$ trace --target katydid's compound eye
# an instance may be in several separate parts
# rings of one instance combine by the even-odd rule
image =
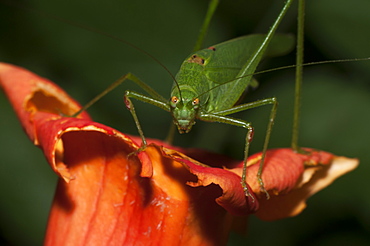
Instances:
[[[171,99],[171,103],[176,104],[178,103],[179,99],[175,96],[174,95]]]
[[[192,101],[192,105],[195,106],[199,104],[199,99],[197,98]]]

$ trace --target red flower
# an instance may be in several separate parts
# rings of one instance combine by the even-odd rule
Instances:
[[[138,149],[140,142],[139,138],[126,135],[104,125],[92,121],[86,112],[76,118],[65,117],[78,111],[80,106],[55,84],[28,71],[18,67],[2,63],[0,67],[0,83],[13,106],[29,138],[42,149],[51,167],[61,177],[52,207],[45,241],[45,245],[130,245],[134,244],[169,245],[221,245],[225,244],[235,216],[244,216],[255,212],[263,219],[271,220],[295,215],[304,209],[306,199],[314,193],[328,185],[337,177],[357,167],[357,160],[340,157],[321,151],[310,150],[310,155],[295,154],[291,149],[268,150],[263,176],[265,187],[272,197],[269,201],[261,193],[255,178],[261,153],[251,156],[248,160],[249,164],[247,181],[255,198],[245,197],[240,181],[242,162],[199,150],[191,150],[174,147],[157,140],[147,140],[150,144],[146,150],[137,156],[128,155]]]

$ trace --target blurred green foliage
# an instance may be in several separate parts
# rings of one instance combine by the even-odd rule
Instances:
[[[297,217],[274,222],[263,222],[251,216],[247,238],[232,234],[229,245],[336,245],[346,242],[356,245],[370,245],[370,185],[369,180],[370,170],[369,131],[367,127],[370,120],[370,62],[353,62],[312,66],[304,68],[304,87],[300,142],[304,146],[326,150],[336,154],[360,159],[360,168],[341,178],[332,185],[309,200],[307,209]],[[169,75],[157,64],[143,54],[115,40],[47,17],[42,14],[6,5],[0,0],[0,61],[22,66],[57,83],[83,104],[123,74],[131,71],[164,95],[169,95],[172,83]],[[168,1],[164,0],[110,1],[68,1],[28,0],[28,4],[44,12],[112,34],[128,41],[149,52],[175,73],[184,58],[192,49],[209,1],[191,0]],[[40,151],[33,146],[23,132],[5,96],[0,95],[1,118],[0,123],[0,183],[0,244],[11,245],[40,245],[42,240],[57,178],[48,166]],[[307,2],[306,21],[306,62],[346,58],[370,57],[370,16],[368,12],[370,5],[368,0],[313,0]],[[282,7],[282,1],[222,1],[213,21],[205,45],[212,45],[241,35],[266,31]],[[261,87],[247,95],[246,101],[275,96],[279,99],[279,109],[270,147],[286,147],[290,145],[294,80],[294,70],[285,70],[257,76]],[[244,145],[245,130],[221,124],[198,122],[190,134],[176,137],[176,145],[206,148],[241,159]],[[122,100],[123,90],[138,88],[128,82],[108,95],[89,110],[95,120],[127,133],[136,134],[134,123]],[[149,105],[135,103],[146,136],[164,139],[171,120],[169,114]],[[252,144],[252,152],[261,151],[269,108],[253,110],[237,115],[254,123],[256,130],[255,140]],[[294,5],[280,27],[279,32],[295,33],[296,10]],[[293,51],[290,55],[264,62],[260,69],[293,64],[295,60]]]

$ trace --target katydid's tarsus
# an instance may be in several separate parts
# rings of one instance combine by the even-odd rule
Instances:
[[[131,80],[141,87],[149,96],[129,90],[125,91],[124,98],[126,106],[131,113],[142,141],[142,145],[138,152],[145,150],[147,143],[133,104],[131,98],[151,104],[171,113],[175,125],[180,133],[188,133],[197,119],[210,122],[218,122],[246,128],[244,155],[244,161],[241,182],[246,195],[250,195],[246,183],[247,160],[250,143],[253,137],[253,128],[251,123],[244,120],[233,118],[228,115],[249,109],[267,105],[271,106],[269,121],[267,128],[262,158],[257,177],[261,189],[269,197],[267,192],[264,188],[262,177],[263,164],[277,109],[277,101],[275,97],[235,106],[241,96],[247,87],[254,87],[258,83],[251,78],[263,56],[275,56],[283,54],[291,50],[294,42],[293,38],[287,35],[275,35],[275,31],[285,15],[293,0],[288,0],[282,10],[266,35],[254,35],[244,36],[221,43],[202,50],[198,50],[204,37],[213,14],[218,4],[218,0],[211,0],[208,11],[195,48],[196,51],[186,58],[176,76],[169,101],[165,99],[134,75],[130,73],[123,76],[111,86],[85,106],[81,111],[86,109],[93,103],[115,87],[127,80]]]

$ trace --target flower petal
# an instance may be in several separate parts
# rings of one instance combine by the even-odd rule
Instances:
[[[30,139],[37,145],[38,141],[35,138],[35,134],[33,126],[33,117],[36,112],[46,112],[54,114],[54,118],[63,115],[72,115],[80,109],[80,105],[67,94],[59,87],[50,81],[35,74],[34,74],[27,70],[16,66],[4,63],[0,63],[0,84],[12,105],[22,125]],[[78,118],[90,119],[87,113],[83,112],[79,116]]]
[[[111,128],[92,121],[86,113],[81,114],[79,118],[65,117],[78,111],[80,106],[58,87],[49,81],[20,68],[6,64],[0,64],[0,83],[8,96],[23,126],[31,140],[41,148],[50,165],[57,174],[61,176],[51,211],[45,245],[123,244],[128,245],[138,243],[146,244],[183,245],[213,245],[225,243],[232,223],[232,217],[224,208],[235,214],[247,214],[256,209],[257,203],[251,205],[240,186],[240,177],[226,170],[217,167],[211,168],[191,159],[180,153],[186,151],[179,148],[174,148],[156,140],[147,140],[151,145],[137,156],[128,154],[138,150],[140,138],[127,136]]]
[[[298,154],[289,149],[268,150],[262,176],[266,190],[271,194],[271,200],[266,200],[265,194],[261,192],[256,177],[261,157],[261,153],[249,157],[247,179],[253,197],[245,197],[240,181],[242,164],[204,151],[187,150],[170,146],[160,141],[148,139],[149,147],[137,155],[129,155],[139,148],[140,138],[128,136],[101,124],[91,121],[87,113],[82,113],[77,118],[65,117],[78,111],[81,107],[61,89],[49,81],[16,66],[0,63],[0,83],[10,100],[23,126],[31,140],[42,149],[53,170],[61,177],[51,212],[45,243],[50,245],[81,244],[141,244],[212,245],[225,243],[232,224],[233,215],[247,215],[258,210],[256,215],[265,220],[271,220],[296,215],[305,208],[305,199],[331,183],[334,179],[355,168],[359,164],[357,160],[338,157],[326,152],[307,149],[311,155]],[[195,161],[199,160],[212,166]]]
[[[99,241],[99,245],[116,244],[132,245],[136,243],[147,244],[186,245],[214,245],[218,241],[226,242],[227,232],[226,228],[230,227],[230,219],[226,211],[216,204],[214,200],[220,193],[218,187],[200,188],[195,189],[185,185],[186,180],[195,179],[189,172],[178,163],[162,157],[157,148],[149,146],[146,152],[154,164],[152,178],[144,178],[140,176],[141,162],[134,156],[128,158],[128,154],[132,152],[132,148],[117,135],[110,135],[102,132],[88,131],[72,131],[63,133],[61,138],[63,142],[63,161],[73,179],[69,184],[59,182],[56,197],[54,201],[50,216],[46,240],[46,245],[65,245],[69,242],[75,245],[90,245]]]
[[[262,176],[266,189],[269,193],[271,198],[267,201],[265,194],[261,192],[256,177],[262,153],[258,153],[248,158],[248,171],[247,180],[253,190],[258,196],[260,207],[256,214],[260,218],[264,220],[274,220],[297,215],[306,207],[306,200],[314,194],[329,185],[336,179],[346,173],[351,171],[358,166],[358,160],[342,157],[337,157],[330,153],[306,148],[305,150],[310,154],[300,154],[295,152],[291,149],[273,149],[267,151],[265,163]],[[240,167],[233,170],[234,172],[241,173]]]
[[[246,197],[241,184],[241,177],[229,171],[223,169],[210,167],[192,159],[181,153],[167,148],[162,148],[162,150],[166,156],[183,164],[191,173],[196,175],[198,179],[196,182],[188,182],[188,184],[194,187],[203,186],[207,186],[213,183],[218,185],[222,188],[223,192],[222,196],[218,197],[216,200],[218,204],[222,206],[231,213],[235,215],[247,215],[256,211],[258,207],[258,202],[253,193],[251,192],[252,197]]]

